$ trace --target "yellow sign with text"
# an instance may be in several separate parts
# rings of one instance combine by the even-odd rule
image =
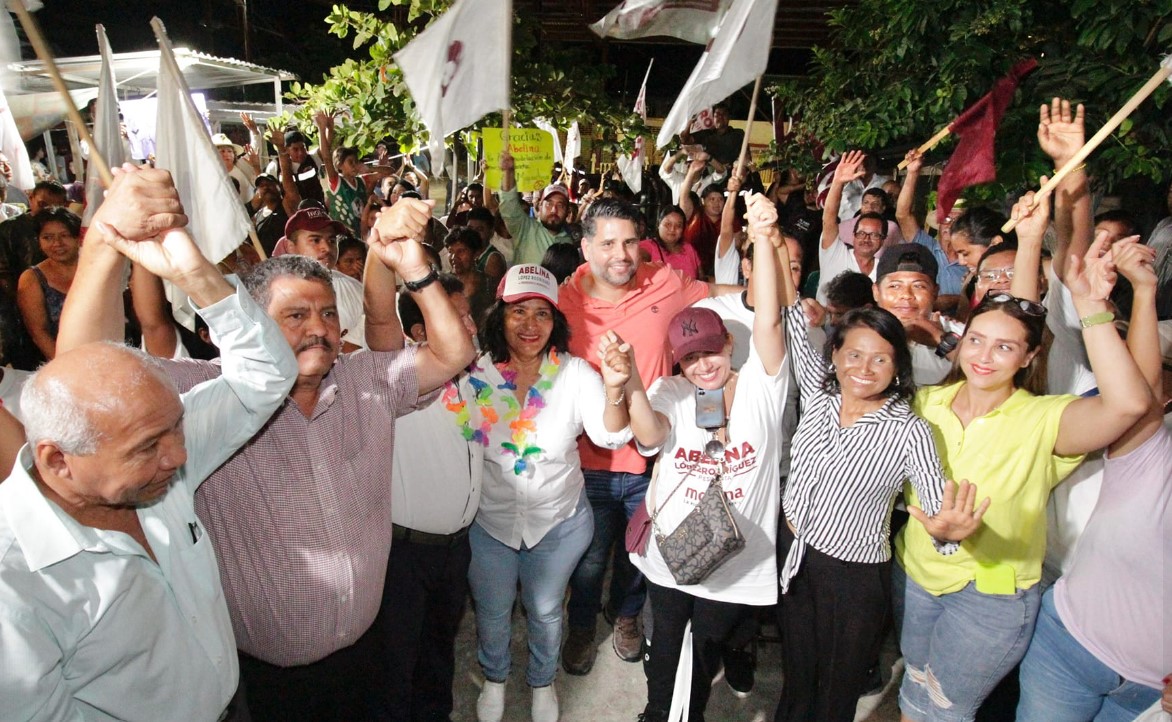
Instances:
[[[517,190],[521,192],[540,191],[550,182],[554,161],[554,140],[549,132],[536,128],[509,128],[509,150],[515,161],[515,176]],[[504,131],[500,128],[483,128],[483,135],[486,170],[485,183],[489,189],[496,190],[501,188],[500,154],[504,146]]]

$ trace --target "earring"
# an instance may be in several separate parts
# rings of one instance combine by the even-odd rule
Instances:
[[[893,384],[896,386],[900,385],[900,378],[897,374],[893,380]]]

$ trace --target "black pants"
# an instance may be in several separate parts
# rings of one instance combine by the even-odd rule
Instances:
[[[685,628],[688,621],[692,621],[693,649],[693,666],[689,712],[690,722],[704,722],[704,712],[710,693],[712,681],[720,668],[722,647],[745,616],[751,613],[752,607],[703,599],[674,588],[664,587],[646,581],[655,627],[647,665],[648,711],[660,711],[666,714],[670,710]]]
[[[409,540],[395,540],[388,565],[382,605],[374,627],[384,639],[385,677],[380,681],[382,709],[380,719],[396,722],[432,722],[448,720],[453,710],[454,646],[468,593],[467,578],[471,555],[468,537],[464,535],[449,547],[424,544]]]
[[[852,722],[858,697],[863,693],[868,669],[877,656],[890,603],[891,562],[872,564],[846,562],[832,558],[807,546],[802,564],[778,607],[782,636],[784,682],[775,722]],[[779,532],[779,566],[783,562],[795,537],[783,523]]]
[[[351,722],[375,719],[374,690],[378,681],[376,660],[384,653],[379,649],[376,632],[369,630],[352,645],[339,650],[314,663],[290,667],[273,665],[241,652],[239,653],[241,682],[245,689],[249,711],[254,722]]]

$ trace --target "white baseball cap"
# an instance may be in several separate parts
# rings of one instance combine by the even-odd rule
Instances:
[[[552,273],[540,265],[532,264],[520,264],[509,269],[497,289],[497,297],[508,303],[513,303],[534,298],[543,298],[557,308],[558,300],[558,285]]]

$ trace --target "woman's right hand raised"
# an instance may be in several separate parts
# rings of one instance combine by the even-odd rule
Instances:
[[[634,365],[633,350],[630,344],[623,341],[612,329],[604,333],[599,339],[598,352],[600,363],[600,369],[604,385],[608,389],[618,390],[623,388],[632,376]]]

